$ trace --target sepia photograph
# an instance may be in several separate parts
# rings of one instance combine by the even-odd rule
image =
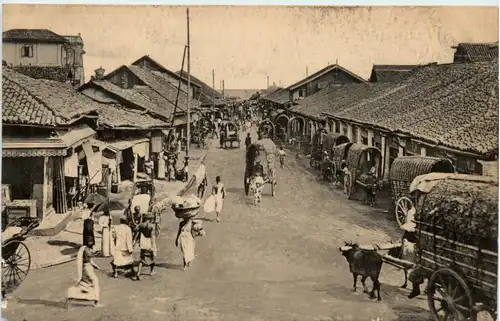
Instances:
[[[233,5],[4,4],[2,8],[2,123],[1,316],[8,321],[474,321],[497,321],[498,267],[499,6],[401,6]]]

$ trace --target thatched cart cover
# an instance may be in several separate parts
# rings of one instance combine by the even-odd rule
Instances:
[[[275,161],[277,153],[277,148],[275,144],[272,140],[268,138],[263,138],[265,139],[258,140],[253,144],[257,149],[259,155],[255,158],[260,160],[265,169],[267,164],[268,171],[274,170],[275,166]]]
[[[340,142],[341,144],[349,142],[349,140],[346,136],[339,133],[330,133],[323,136],[322,149],[324,151],[331,152],[333,147],[339,143]]]
[[[431,269],[444,266],[457,266],[471,281],[475,287],[492,295],[496,296],[498,217],[498,181],[488,177],[457,174],[432,173],[425,175],[418,176],[411,185],[410,191],[420,193],[415,220],[419,236],[420,264]]]
[[[447,173],[453,173],[454,169],[452,164],[449,160],[441,158],[418,156],[405,156],[401,157],[397,157],[390,166],[389,179],[392,180],[401,181],[411,183],[417,176],[434,172]]]
[[[353,143],[348,150],[346,162],[354,181],[356,178],[369,171],[371,167],[371,162],[374,161],[378,172],[377,172],[379,179],[381,175],[381,157],[382,159],[381,151],[376,147]],[[368,157],[364,157],[365,154]]]
[[[342,161],[343,160],[347,158],[347,153],[349,149],[353,143],[346,143],[338,145],[332,148],[332,159],[335,164],[336,168],[340,168]]]

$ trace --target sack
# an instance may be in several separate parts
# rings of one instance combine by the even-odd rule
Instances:
[[[215,197],[214,195],[210,195],[206,200],[204,204],[204,211],[207,213],[211,213],[215,211]]]

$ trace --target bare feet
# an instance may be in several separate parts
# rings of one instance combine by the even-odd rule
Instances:
[[[157,275],[156,274],[156,272],[153,271],[148,274],[151,276]]]

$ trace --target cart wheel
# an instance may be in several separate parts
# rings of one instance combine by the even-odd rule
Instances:
[[[429,280],[427,289],[428,305],[434,321],[451,320],[462,321],[473,320],[475,316],[473,302],[470,290],[468,286],[462,277],[454,271],[448,268],[442,268],[433,273]]]
[[[346,188],[346,195],[347,199],[351,199],[352,193],[352,179],[350,174],[344,176],[344,180],[346,185],[345,190]]]
[[[400,227],[404,224],[405,224],[407,219],[408,213],[409,210],[414,206],[412,200],[407,197],[402,197],[397,200],[396,204],[395,213],[396,219]]]
[[[274,181],[272,181],[271,184],[271,194],[274,198],[276,194],[276,191],[277,183]]]
[[[24,280],[28,274],[31,263],[31,258],[30,253],[27,247],[23,242],[16,240],[11,240],[2,246],[2,257],[5,262],[2,267],[2,284],[8,289],[14,288],[20,285]]]

